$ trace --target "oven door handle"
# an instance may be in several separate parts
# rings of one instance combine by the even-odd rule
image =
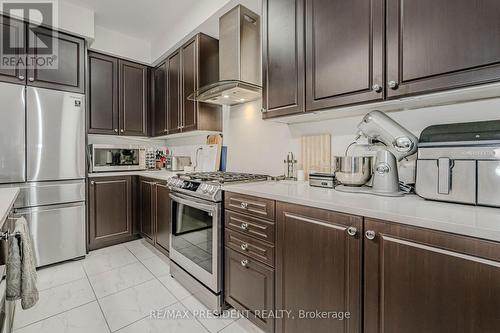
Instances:
[[[195,208],[209,212],[215,212],[216,210],[216,205],[213,205],[202,203],[195,199],[170,193],[170,195],[169,195],[172,200],[181,204]]]

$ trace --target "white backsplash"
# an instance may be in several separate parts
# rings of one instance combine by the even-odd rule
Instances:
[[[150,138],[100,135],[89,134],[88,139],[88,144],[111,144],[138,145],[147,148],[154,148],[159,149],[168,148],[171,154],[182,156],[190,156],[193,166],[197,166],[196,171],[215,171],[215,162],[217,151],[217,145],[206,145],[206,135],[201,137],[196,137],[181,138],[173,140],[159,140]]]
[[[283,174],[283,161],[288,151],[293,151],[301,162],[300,139],[302,135],[332,134],[332,155],[343,155],[347,146],[352,142],[355,136],[357,124],[361,121],[363,116],[359,116],[316,122],[303,123],[290,125],[261,120],[261,101],[258,101],[224,109],[224,145],[228,146],[228,170],[233,171],[266,173],[274,175]],[[389,113],[393,118],[419,137],[421,131],[428,126],[435,124],[478,121],[500,119],[500,98],[465,103],[431,107]],[[403,167],[402,173],[409,175],[413,172],[410,166]]]
[[[283,160],[289,151],[293,152],[298,158],[301,164],[300,147],[300,139],[302,135],[332,134],[332,155],[343,155],[347,146],[352,142],[355,136],[357,124],[361,121],[362,116],[288,125],[269,121],[261,120],[261,101],[256,101],[237,106],[223,108],[223,144],[228,147],[227,166],[227,171],[262,173],[274,175],[284,174]],[[393,118],[419,137],[421,131],[428,126],[435,124],[478,121],[500,119],[500,98],[464,103],[431,107],[389,113]],[[89,135],[89,143],[111,143],[140,142],[147,145],[158,146],[164,145],[173,150],[175,154],[186,154],[192,157],[194,162],[196,149],[206,144],[206,135],[164,140],[141,139],[96,135]],[[411,177],[413,160],[407,165],[403,165],[402,173]]]

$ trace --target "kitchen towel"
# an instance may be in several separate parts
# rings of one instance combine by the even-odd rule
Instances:
[[[308,179],[308,174],[312,171],[316,172],[331,173],[331,134],[324,134],[322,135],[302,136],[301,141],[301,153],[302,167],[298,169],[303,169],[305,173],[305,178]]]
[[[16,220],[15,224],[14,233],[20,235],[9,239],[9,250],[6,268],[6,299],[10,301],[21,299],[21,305],[24,310],[28,309],[32,307],[38,302],[39,296],[37,288],[37,276],[34,253],[33,254],[32,242],[28,228],[27,220],[22,216]]]

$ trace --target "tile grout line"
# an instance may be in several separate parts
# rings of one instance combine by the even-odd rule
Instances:
[[[113,270],[119,268],[135,263],[136,262],[130,262],[132,263],[128,263],[114,267],[98,273],[92,274],[90,276],[93,276],[108,272]],[[88,272],[87,271],[85,268],[86,267],[82,264],[84,270],[87,276],[89,276]],[[132,253],[132,254],[136,260],[140,262],[140,260]],[[130,252],[132,251],[129,250],[125,247],[126,250]],[[85,260],[84,258],[83,260]]]
[[[85,306],[94,302],[97,302],[97,299],[90,301],[79,305],[68,309],[49,316],[42,319],[38,320],[35,321],[20,327],[15,328],[13,331],[16,331],[41,322],[46,320],[57,316],[62,314],[79,308]]]
[[[124,245],[125,248],[130,251],[144,267],[153,274],[154,277],[159,281],[161,285],[169,291],[174,297],[174,298],[178,300],[177,304],[178,303],[181,303],[198,323],[209,333],[211,332],[208,327],[205,326],[194,314],[182,301],[190,297],[194,297],[194,295],[190,293],[190,295],[182,299],[177,298],[169,288],[162,283],[159,279],[162,276],[158,277],[135,255],[128,247]],[[237,320],[232,320],[230,323],[219,330],[216,332],[218,333],[232,324]],[[146,317],[139,319],[141,320],[145,318]],[[143,245],[143,246],[147,248],[147,246]],[[167,274],[163,276],[167,276],[169,274]],[[156,256],[156,254],[152,253]],[[144,259],[148,259],[150,258],[146,258]],[[176,304],[176,303],[172,304],[172,305]],[[119,328],[122,329],[124,328]]]
[[[51,289],[60,287],[68,284],[73,283],[77,281],[82,280],[86,278],[86,274],[85,270],[83,268],[83,264],[82,267],[82,271],[84,272],[85,276],[83,276],[73,280],[64,282],[44,289],[40,289],[37,291],[42,292],[43,292]],[[63,265],[65,264],[64,262]],[[81,260],[83,260],[82,258]],[[38,275],[38,272],[37,273]]]
[[[147,318],[151,315],[147,315],[143,317],[142,317],[139,319],[122,327],[121,327],[115,331],[111,331],[111,333],[119,332],[119,331],[124,329],[134,324]],[[173,303],[167,306],[165,306],[156,310],[156,311],[160,311],[175,305],[180,303],[179,301],[174,303]],[[153,311],[155,311],[154,309]]]
[[[186,305],[181,301],[180,301],[181,303],[193,317],[203,328],[209,332],[211,332],[209,328],[202,323]],[[218,333],[229,326],[229,325],[233,324],[236,320],[232,320],[231,322],[220,329],[221,330],[216,331],[216,333]],[[199,302],[194,295],[195,294],[192,294],[188,297],[192,297]],[[187,297],[182,300],[189,298]],[[224,310],[222,311],[226,311],[228,310]]]
[[[96,299],[96,302],[100,310],[105,322],[109,332],[112,332],[110,326],[106,317],[99,301],[99,299],[98,299],[93,286],[87,273],[85,269],[84,270],[85,274],[89,284],[90,284],[92,291],[93,292]]]

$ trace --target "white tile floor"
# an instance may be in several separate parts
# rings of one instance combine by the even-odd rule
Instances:
[[[112,332],[129,333],[145,333],[149,332],[168,333],[261,333],[261,330],[244,318],[239,318],[234,310],[227,311],[222,318],[206,318],[199,310],[207,310],[199,301],[170,276],[170,268],[168,258],[163,255],[142,239],[91,252],[84,260],[69,262],[38,270],[38,284],[40,292],[40,302],[34,307],[26,311],[17,306],[14,327],[15,333],[108,333]],[[151,318],[151,311],[159,310],[156,314],[158,318]]]

